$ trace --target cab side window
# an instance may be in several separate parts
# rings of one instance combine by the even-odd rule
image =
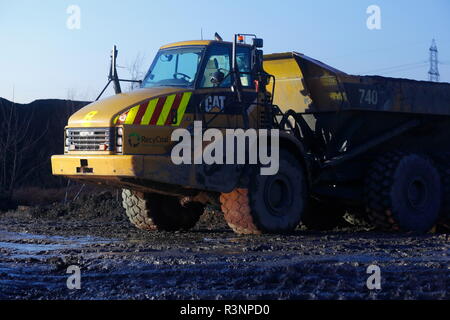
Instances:
[[[247,47],[238,47],[237,50],[236,54],[237,66],[240,73],[240,77],[241,83],[243,87],[249,87],[253,86],[253,80],[251,76],[251,49]]]
[[[203,76],[201,80],[200,87],[205,88],[211,88],[215,86],[211,80],[215,72],[222,72],[224,76],[224,80],[219,87],[231,87],[231,80],[229,74],[231,69],[230,60],[230,49],[226,46],[215,46],[212,47],[208,58],[206,64],[205,70]]]

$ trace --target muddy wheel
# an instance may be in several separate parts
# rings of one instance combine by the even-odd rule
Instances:
[[[279,171],[276,175],[270,176],[264,176],[260,175],[259,169],[255,168],[250,176],[250,187],[247,189],[236,189],[230,193],[221,195],[220,200],[225,219],[228,224],[236,233],[241,234],[282,233],[292,232],[298,225],[301,219],[306,203],[307,185],[304,170],[298,161],[293,155],[281,149],[280,156],[280,166]]]
[[[392,152],[376,160],[369,171],[366,183],[366,201],[369,218],[375,227],[388,231],[410,231],[423,233],[431,230],[438,220],[441,206],[441,183],[439,173],[431,160],[423,155]]]
[[[335,228],[346,224],[344,217],[346,210],[344,207],[339,205],[332,201],[326,200],[321,200],[313,198],[310,198],[308,202],[308,207],[304,214],[302,218],[302,224],[306,226],[310,230],[322,231],[331,230]]]
[[[130,221],[139,229],[153,231],[157,230],[168,231],[188,230],[195,226],[203,212],[204,208],[203,204],[195,202],[190,202],[182,205],[178,198],[163,195],[153,194],[146,194],[124,189],[122,190],[123,206]]]

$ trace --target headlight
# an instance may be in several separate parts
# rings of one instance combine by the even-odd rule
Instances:
[[[124,132],[123,127],[118,127],[116,133],[117,131],[116,146],[116,152],[118,153],[122,153],[123,151],[123,136]]]

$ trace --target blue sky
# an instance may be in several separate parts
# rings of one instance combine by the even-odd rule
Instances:
[[[411,0],[277,0],[218,1],[196,0],[149,1],[63,0],[0,0],[0,97],[12,99],[14,90],[14,100],[25,104],[36,99],[73,97],[79,99],[93,99],[106,83],[109,53],[113,44],[117,44],[119,48],[119,64],[125,66],[130,65],[139,53],[144,56],[145,70],[162,44],[183,40],[199,39],[201,28],[205,38],[211,38],[217,30],[227,41],[237,32],[256,33],[265,40],[265,53],[292,51],[304,53],[349,73],[371,73],[394,77],[403,77],[421,80],[427,80],[428,64],[428,51],[432,38],[436,39],[439,50],[441,81],[450,82],[450,0],[415,1]],[[367,15],[366,10],[369,5],[378,5],[381,10],[381,30],[369,30],[366,26]],[[81,11],[81,30],[70,30],[65,26],[69,15],[66,11],[70,5],[78,5]],[[128,77],[127,69],[118,69],[122,77]]]

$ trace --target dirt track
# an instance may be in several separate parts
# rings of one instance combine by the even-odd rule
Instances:
[[[206,221],[201,222],[191,233],[149,233],[137,230],[126,221],[119,204],[111,195],[105,194],[99,197],[82,199],[67,206],[57,205],[45,208],[37,208],[0,214],[0,299],[226,299],[449,299],[450,278],[449,235],[441,234],[419,236],[384,234],[351,228],[325,233],[303,231],[287,236],[238,237],[227,229],[220,217],[213,219],[214,230],[206,230]],[[374,264],[381,268],[381,290],[372,291],[366,288],[367,267]],[[73,264],[81,267],[81,290],[68,290],[66,269]]]

